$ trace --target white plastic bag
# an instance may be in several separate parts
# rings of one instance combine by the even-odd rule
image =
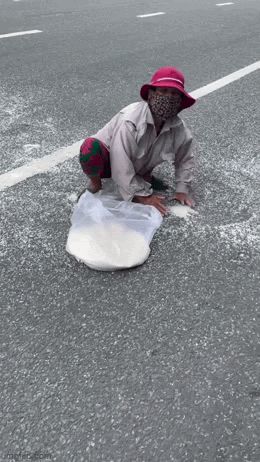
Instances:
[[[94,195],[86,191],[80,198],[74,209],[71,219],[72,225],[69,232],[66,248],[67,252],[74,256],[76,259],[83,262],[92,269],[104,271],[110,271],[133,267],[143,264],[150,254],[150,249],[149,245],[155,232],[162,222],[162,217],[159,211],[153,207],[120,200],[116,193],[107,193],[103,191]]]

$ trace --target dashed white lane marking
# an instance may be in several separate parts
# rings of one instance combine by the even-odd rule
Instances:
[[[67,147],[60,149],[49,155],[34,160],[29,163],[1,175],[0,176],[0,192],[19,183],[30,177],[34,176],[41,173],[45,173],[54,167],[64,162],[69,159],[73,158],[79,154],[79,149],[83,141],[83,139]],[[235,72],[215,81],[192,92],[191,95],[196,98],[199,98],[211,93],[259,69],[260,69],[260,60]]]
[[[215,5],[217,6],[225,6],[232,5],[235,3],[233,2],[228,2],[224,3],[219,3]]]
[[[5,34],[0,35],[0,39],[2,38],[6,38],[11,37],[20,36],[32,34],[40,33],[43,31],[39,30],[31,30],[27,31],[24,31],[11,33]]]
[[[164,12],[155,12],[157,13],[153,13],[147,14],[137,15],[137,18],[145,18],[154,16],[163,15],[166,13]]]

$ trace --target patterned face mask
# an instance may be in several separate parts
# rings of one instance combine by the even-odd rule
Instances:
[[[155,117],[162,121],[166,121],[169,118],[176,116],[179,111],[181,105],[182,97],[181,95],[177,94],[169,96],[170,95],[161,95],[151,90],[148,97],[148,103],[151,111]]]

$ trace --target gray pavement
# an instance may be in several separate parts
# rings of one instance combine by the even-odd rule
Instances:
[[[143,266],[129,271],[102,273],[89,270],[64,252],[75,194],[83,188],[84,180],[76,158],[42,175],[33,177],[1,193],[1,254],[2,334],[1,357],[1,427],[0,460],[37,460],[37,451],[53,461],[158,462],[259,462],[259,378],[257,374],[259,361],[259,135],[258,71],[203,98],[191,109],[182,114],[194,134],[194,149],[197,159],[194,192],[197,213],[186,220],[168,216],[153,240],[151,256]],[[158,66],[170,63],[179,66],[187,76],[187,88],[193,90],[258,60],[259,25],[259,2],[239,0],[233,9],[219,9],[211,1],[130,1],[122,6],[120,1],[27,1],[15,2],[1,1],[0,33],[39,28],[44,32],[40,35],[0,40],[1,76],[0,105],[3,109],[0,141],[2,173],[82,138],[102,125],[122,106],[138,99],[138,88]],[[139,22],[135,14],[167,10],[167,15]],[[167,165],[158,170],[168,182],[174,179]]]

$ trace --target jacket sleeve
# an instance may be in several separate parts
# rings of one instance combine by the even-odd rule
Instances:
[[[194,157],[192,151],[192,137],[190,132],[186,128],[186,136],[184,141],[178,149],[175,155],[175,159],[174,163],[175,167],[176,192],[184,193],[188,193],[190,188],[193,177],[194,161]]]
[[[112,138],[110,146],[110,158],[112,178],[119,188],[119,191],[124,200],[131,201],[135,195],[146,196],[151,195],[153,191],[150,184],[144,180],[141,176],[136,174],[132,160],[135,157],[137,149],[137,145],[133,131],[133,128],[129,122],[123,121],[117,129]]]

